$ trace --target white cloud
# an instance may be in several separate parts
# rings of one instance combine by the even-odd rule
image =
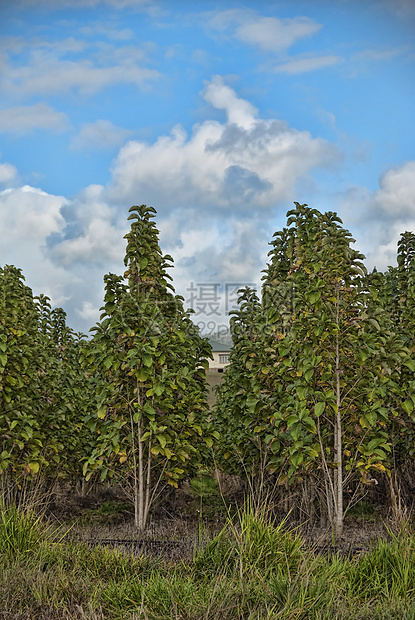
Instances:
[[[0,193],[0,229],[1,233],[0,254],[0,265],[11,264],[21,268],[28,284],[36,295],[43,293],[50,297],[53,305],[63,306],[69,315],[69,325],[86,333],[93,322],[98,318],[98,310],[103,300],[103,275],[109,271],[122,273],[125,244],[123,236],[128,228],[127,213],[116,214],[113,208],[102,202],[103,187],[99,186],[88,186],[73,203],[61,196],[52,195],[32,186],[25,186],[15,189],[7,189]]]
[[[0,193],[0,231],[2,231],[0,250],[0,265],[11,264],[21,268],[29,286],[33,289],[35,294],[43,293],[48,295],[54,303],[61,304],[67,297],[66,291],[69,285],[75,288],[77,280],[76,276],[67,273],[59,266],[53,263],[47,256],[45,252],[48,237],[53,234],[59,234],[65,226],[65,221],[60,211],[67,203],[66,198],[48,194],[39,189],[28,186],[14,189],[7,189]]]
[[[263,17],[254,11],[247,9],[230,9],[216,13],[209,21],[208,25],[215,30],[224,34],[235,38],[244,43],[258,47],[264,51],[271,52],[279,52],[290,47],[299,40],[317,33],[322,26],[311,18],[305,17],[286,18],[280,19],[272,17]]]
[[[170,135],[162,136],[152,144],[131,140],[121,149],[114,165],[112,186],[108,190],[112,200],[128,202],[132,200],[164,205],[165,210],[171,207],[191,207],[196,212],[207,206],[213,210],[244,210],[254,208],[271,208],[282,201],[291,200],[297,180],[309,174],[315,167],[328,165],[339,156],[336,149],[323,139],[312,137],[309,132],[292,129],[279,120],[257,118],[257,111],[250,103],[241,98],[219,77],[215,77],[205,86],[204,97],[214,107],[226,110],[228,122],[207,121],[194,126],[190,136],[179,126],[174,127]]]
[[[238,97],[234,90],[225,84],[223,79],[219,76],[214,76],[210,82],[206,82],[205,86],[204,95],[205,100],[215,108],[222,109],[226,111],[229,123],[234,123],[240,127],[248,130],[253,127],[258,111],[252,104],[245,100]]]
[[[60,211],[66,200],[60,196],[49,195],[40,189],[26,185],[17,189],[8,189],[1,192],[1,229],[9,231],[10,235],[16,235],[20,238],[30,237],[38,242],[43,243],[51,233],[60,231],[65,222]]]
[[[0,132],[8,132],[12,133],[23,134],[35,129],[43,129],[61,132],[68,128],[69,123],[66,114],[59,112],[47,104],[42,102],[29,106],[19,106],[0,110]]]
[[[275,67],[275,72],[283,72],[293,74],[298,74],[313,71],[331,66],[338,63],[341,59],[337,56],[333,55],[319,57],[295,59]]]
[[[89,301],[83,301],[81,308],[77,308],[77,314],[85,321],[92,326],[95,323],[99,320],[100,312],[99,308],[94,306],[94,304]]]
[[[352,59],[362,62],[370,61],[377,62],[381,62],[386,61],[406,53],[411,49],[407,46],[401,46],[399,47],[390,48],[382,49],[367,49],[357,53],[353,55]]]
[[[158,71],[143,66],[147,47],[142,48],[134,45],[129,45],[117,48],[109,44],[90,44],[90,50],[84,43],[70,39],[65,42],[48,43],[40,42],[29,42],[29,58],[23,62],[20,58],[14,60],[4,59],[0,78],[0,86],[4,94],[24,96],[38,95],[42,96],[67,93],[73,91],[78,91],[84,95],[92,95],[110,86],[121,84],[132,84],[141,87],[148,81],[156,80],[160,75]],[[82,59],[73,59],[71,54],[83,51]],[[78,49],[73,48],[78,43]]]
[[[313,35],[320,30],[321,25],[309,18],[305,17],[301,17],[290,19],[280,19],[268,17],[262,17],[253,22],[247,22],[239,26],[235,32],[235,37],[243,42],[257,46],[265,51],[277,52],[290,47],[297,41],[305,37]]]
[[[17,0],[17,4],[24,6],[29,6],[36,5],[37,7],[42,6],[53,10],[68,9],[85,9],[98,7],[100,5],[105,5],[118,10],[122,10],[126,8],[130,8],[152,12],[158,9],[158,3],[153,0],[59,0],[58,4],[55,0]]]
[[[85,36],[89,36],[95,38],[99,35],[102,35],[106,37],[111,40],[122,41],[131,40],[134,36],[134,32],[129,28],[125,28],[119,29],[115,27],[111,24],[99,23],[94,23],[94,26],[84,26],[79,29],[80,33]]]
[[[72,204],[72,216],[79,231],[77,235],[66,237],[63,229],[63,238],[55,245],[51,251],[52,256],[57,263],[67,266],[81,262],[99,265],[112,263],[122,260],[125,247],[123,236],[126,231],[127,225],[124,220],[118,223],[119,217],[114,209],[106,204],[105,199],[104,188],[99,185],[92,185],[85,189]]]
[[[415,219],[415,161],[410,161],[401,166],[387,171],[382,177],[380,181],[380,188],[376,193],[374,199],[375,206],[380,209],[385,213],[399,219],[406,218]]]
[[[84,150],[87,149],[110,149],[120,146],[131,135],[132,131],[119,127],[106,120],[97,120],[96,122],[83,124],[78,135],[73,138],[71,142],[71,148]]]
[[[415,231],[415,161],[409,161],[396,168],[390,169],[380,178],[379,187],[375,192],[370,192],[365,188],[352,188],[341,200],[339,206],[339,214],[345,214],[344,221],[352,223],[352,232],[357,241],[357,249],[364,250],[369,268],[375,267],[379,270],[385,270],[388,266],[396,264],[397,243],[401,234],[406,231]]]
[[[0,184],[5,185],[10,185],[15,179],[17,175],[17,171],[15,167],[9,163],[0,164]]]

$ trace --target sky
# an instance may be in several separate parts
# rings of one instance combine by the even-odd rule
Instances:
[[[21,269],[35,296],[44,293],[67,312],[69,326],[86,334],[99,318],[105,273],[123,274],[128,211],[132,205],[146,204],[156,209],[161,249],[174,257],[173,284],[204,333],[226,332],[227,313],[236,306],[237,289],[247,285],[259,287],[273,233],[283,227],[294,201],[323,211],[336,211],[356,241],[355,247],[366,256],[366,267],[381,270],[396,264],[396,245],[401,233],[415,228],[415,0],[17,0],[0,2],[0,266],[13,264]]]

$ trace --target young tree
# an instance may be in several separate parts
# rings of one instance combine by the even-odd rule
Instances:
[[[262,329],[251,340],[258,339],[260,346],[253,350],[244,366],[244,372],[249,371],[252,384],[260,385],[249,396],[247,427],[254,435],[257,431],[274,453],[269,468],[284,467],[289,480],[312,471],[323,481],[327,513],[337,537],[342,533],[344,515],[343,490],[354,476],[366,485],[370,483],[374,472],[384,470],[390,448],[386,428],[391,412],[384,403],[389,385],[396,385],[396,364],[404,353],[401,340],[394,332],[389,315],[375,303],[366,285],[363,256],[351,247],[353,240],[335,213],[322,214],[296,202],[296,208],[288,213],[287,227],[274,235],[270,263],[265,272],[262,296],[262,305],[255,322]]]
[[[105,303],[100,322],[95,328],[95,336],[84,354],[92,372],[101,374],[105,381],[98,389],[98,417],[103,420],[100,430],[100,444],[85,464],[84,470],[88,478],[96,470],[100,471],[101,479],[116,475],[131,481],[136,526],[143,530],[146,526],[151,507],[164,481],[177,487],[178,481],[198,465],[207,446],[212,446],[214,434],[207,420],[207,391],[204,373],[207,358],[211,353],[208,341],[200,337],[187,312],[183,308],[183,299],[175,294],[166,270],[172,261],[171,256],[163,256],[159,247],[157,230],[153,221],[155,210],[143,205],[130,208],[131,231],[126,235],[127,244],[125,260],[126,271],[123,277],[110,274],[105,277]]]
[[[31,479],[41,473],[52,479],[76,471],[81,475],[79,446],[87,437],[83,424],[88,395],[85,375],[80,366],[77,347],[78,339],[65,325],[65,312],[59,308],[52,310],[49,299],[42,295],[34,299],[31,289],[25,285],[21,270],[13,266],[6,266],[0,270],[0,432],[1,438],[0,461],[0,472],[4,481],[19,485],[23,479]]]

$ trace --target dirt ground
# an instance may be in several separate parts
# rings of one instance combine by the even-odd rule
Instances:
[[[156,508],[150,519],[149,525],[144,533],[135,528],[132,506],[112,490],[108,489],[102,492],[85,496],[73,495],[51,505],[50,516],[55,522],[60,524],[59,537],[66,531],[67,539],[94,545],[99,544],[126,550],[138,555],[142,553],[150,554],[176,560],[190,560],[196,549],[204,546],[225,526],[226,520],[217,506],[203,506],[188,493],[181,492],[179,500],[169,497],[163,504]],[[346,518],[342,540],[333,541],[331,529],[318,527],[293,521],[287,523],[287,528],[301,535],[306,546],[311,548],[313,552],[344,557],[355,557],[369,551],[371,544],[380,539],[390,539],[393,531],[393,524],[377,515],[368,518]]]

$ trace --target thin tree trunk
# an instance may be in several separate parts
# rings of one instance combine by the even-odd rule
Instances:
[[[140,419],[138,423],[138,521],[137,525],[140,530],[144,530],[144,455],[142,437],[143,434],[142,429],[142,420]]]
[[[337,332],[336,337],[336,402],[337,408],[334,431],[335,435],[334,440],[336,469],[335,470],[335,493],[334,502],[335,510],[334,529],[335,537],[341,537],[343,532],[343,480],[342,457],[342,435],[341,412],[341,399],[340,376],[341,371],[340,366],[340,355],[339,336]],[[339,328],[339,285],[337,285],[337,297],[336,320],[337,325]]]
[[[140,530],[144,530],[144,455],[142,437],[143,436],[142,421],[141,416],[137,423],[138,455],[138,475],[137,472],[137,467],[135,463],[135,503],[137,507],[136,514],[137,512],[136,525]],[[141,394],[139,385],[137,380],[137,402],[140,408],[141,406]]]
[[[134,421],[133,416],[133,412],[130,406],[130,421],[132,441],[133,470],[133,479],[134,483],[133,487],[134,507],[134,519],[135,525],[137,528],[139,523],[138,500],[138,487],[137,470],[136,447],[136,441]]]
[[[150,505],[150,496],[151,474],[151,449],[152,445],[151,436],[150,434],[148,449],[147,470],[146,482],[145,499],[145,503],[143,521],[143,529],[145,529],[147,525],[148,518]]]

